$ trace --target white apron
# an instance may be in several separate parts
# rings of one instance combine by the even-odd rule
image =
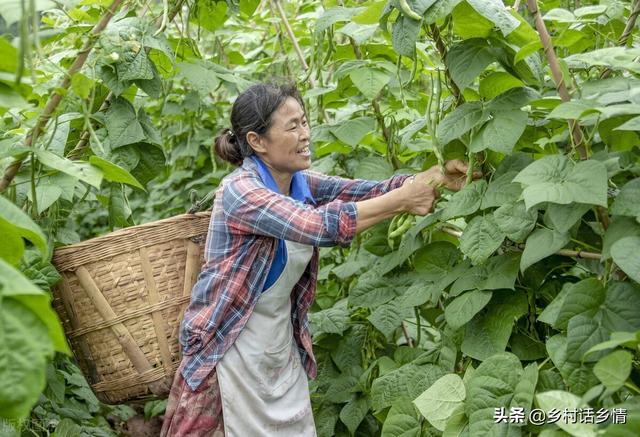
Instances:
[[[216,366],[222,401],[225,437],[257,437],[261,436],[304,437],[316,435],[308,388],[308,382],[293,335],[291,319],[291,291],[300,278],[311,258],[313,247],[285,240],[288,256],[285,268],[274,284],[261,294],[247,323],[235,341]]]

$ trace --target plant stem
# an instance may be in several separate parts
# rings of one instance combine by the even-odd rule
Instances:
[[[630,37],[635,26],[638,15],[640,15],[640,0],[635,0],[630,14],[628,18],[627,22],[618,42],[618,46],[624,46],[627,44],[629,37]],[[608,68],[603,71],[600,77],[602,79],[608,78],[612,72],[612,68]]]
[[[416,340],[416,347],[419,347],[421,339],[421,317],[419,309],[420,308],[416,306],[414,309],[416,320],[416,327],[417,331]]]
[[[113,16],[123,0],[114,0],[111,5],[104,14],[96,26],[92,29],[90,37],[84,47],[78,52],[78,56],[68,70],[61,85],[57,89],[68,89],[71,83],[71,78],[84,64],[96,40],[97,35],[105,28]],[[30,130],[25,141],[25,147],[31,148],[35,144],[37,139],[61,101],[63,96],[59,91],[55,91],[48,101],[43,111],[36,122],[35,126]],[[0,182],[0,193],[4,191],[18,172],[26,156],[21,159],[14,161],[6,170]]]

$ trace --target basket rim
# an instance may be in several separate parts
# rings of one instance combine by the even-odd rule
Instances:
[[[176,239],[183,239],[201,235],[207,232],[211,211],[186,213],[113,231],[107,234],[95,237],[81,242],[55,248],[52,258],[52,263],[61,271],[73,269],[79,265],[86,264],[87,260],[82,258],[90,258],[92,262],[112,257],[116,251],[99,251],[102,253],[92,252],[96,249],[102,248],[109,243],[121,244],[124,249],[117,251],[120,253],[137,249]],[[173,229],[180,224],[179,232],[166,233],[167,230]]]

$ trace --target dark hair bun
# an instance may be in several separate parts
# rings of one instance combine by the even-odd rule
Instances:
[[[226,128],[214,139],[214,151],[220,158],[234,165],[239,166],[243,161],[243,157],[236,138],[230,129]]]

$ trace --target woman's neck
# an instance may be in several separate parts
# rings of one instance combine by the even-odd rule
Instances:
[[[288,196],[289,194],[293,174],[286,172],[280,172],[274,169],[272,166],[265,162],[266,167],[267,166],[279,189],[280,193]]]

